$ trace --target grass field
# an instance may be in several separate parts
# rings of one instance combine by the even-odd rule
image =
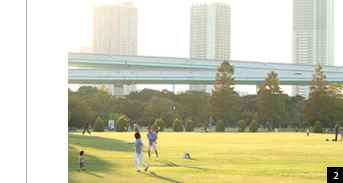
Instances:
[[[333,134],[311,134],[308,138],[305,133],[286,132],[282,133],[204,133],[194,132],[190,133],[184,132],[180,133],[166,132],[159,133],[157,144],[160,160],[156,160],[155,153],[152,153],[152,160],[147,160],[147,147],[148,143],[146,132],[142,132],[142,140],[145,145],[143,161],[151,168],[146,172],[137,173],[134,161],[134,146],[125,143],[134,141],[133,132],[120,133],[116,132],[93,133],[89,135],[78,133],[69,133],[68,142],[68,176],[69,182],[186,182],[326,182],[327,167],[341,167],[343,163],[342,153],[343,149],[343,142],[324,141],[334,138]],[[80,150],[85,150],[85,165],[87,170],[82,172],[77,171],[78,154]],[[192,158],[183,160],[182,156],[185,152],[189,152]],[[140,170],[144,170],[143,165]]]

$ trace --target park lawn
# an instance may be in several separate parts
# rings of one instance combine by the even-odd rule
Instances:
[[[343,163],[341,156],[343,149],[343,142],[324,141],[334,138],[333,134],[311,134],[308,138],[305,133],[294,133],[290,132],[278,133],[215,133],[183,132],[179,133],[173,132],[160,132],[158,137],[157,144],[160,160],[156,160],[155,153],[152,153],[152,160],[147,160],[147,147],[148,143],[146,132],[142,133],[142,140],[145,145],[143,161],[149,166],[149,170],[144,173],[144,167],[140,166],[142,172],[137,174],[134,159],[134,145],[125,144],[134,141],[133,132],[112,132],[98,133],[94,132],[90,135],[79,133],[68,133],[68,176],[69,182],[188,182],[327,182],[327,167],[341,167]],[[85,150],[85,163],[86,171],[77,172],[79,150]],[[190,153],[192,159],[182,159],[184,152]]]

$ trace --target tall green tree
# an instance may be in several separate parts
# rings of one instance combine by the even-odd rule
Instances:
[[[329,105],[330,101],[329,100],[328,93],[326,85],[327,85],[327,80],[326,76],[322,70],[322,68],[320,64],[317,65],[319,66],[315,69],[315,73],[312,76],[312,80],[309,82],[311,86],[310,89],[309,100],[305,102],[304,110],[305,110],[307,117],[310,121],[313,126],[315,121],[319,121],[323,122],[324,126],[329,127],[330,119],[330,114]]]
[[[306,117],[303,108],[304,99],[303,97],[298,95],[296,96],[288,96],[287,94],[283,94],[283,95],[285,102],[286,117],[281,121],[281,124],[282,128],[286,127],[290,125],[296,121],[300,121],[300,125],[297,126],[299,127],[309,127],[307,118]]]
[[[173,112],[171,111],[167,111],[169,112],[163,112],[161,115],[161,117],[164,122],[165,127],[168,128],[172,127],[173,126],[174,116]]]
[[[131,92],[126,98],[130,100],[140,100],[144,102],[146,102],[151,99],[152,99],[155,93],[159,91],[151,89],[144,88],[144,89],[138,92]]]
[[[143,101],[137,100],[130,100],[123,98],[119,98],[114,101],[114,110],[119,113],[121,114],[125,114],[127,116],[132,120],[136,120],[140,118],[143,113],[144,108],[143,105]]]
[[[239,98],[239,103],[241,111],[242,112],[246,111],[247,112],[257,112],[258,110],[257,105],[258,99],[258,95],[248,95],[240,97]]]
[[[212,114],[216,120],[222,120],[225,122],[229,122],[234,120],[235,119],[235,115],[238,111],[238,96],[236,92],[234,92],[234,79],[232,76],[234,73],[234,66],[230,65],[229,61],[224,60],[221,64],[217,69],[217,74],[216,74],[214,90],[212,90],[212,95],[210,99],[211,105]]]
[[[144,120],[145,120],[143,125],[149,125],[149,126],[153,125],[154,121],[161,118],[164,120],[162,117],[162,114],[165,113],[172,113],[173,111],[173,106],[175,106],[175,105],[170,99],[154,97],[153,98],[144,104],[144,109],[143,116]]]
[[[166,98],[172,100],[174,102],[180,103],[179,102],[179,96],[174,94],[172,91],[168,91],[167,89],[163,89],[162,91],[156,91],[153,95],[153,97]]]
[[[82,86],[77,90],[76,94],[81,97],[86,97],[86,99],[97,93],[97,89],[96,87],[88,86]]]
[[[328,88],[329,108],[328,108],[330,112],[329,113],[330,123],[330,127],[334,126],[335,123],[341,121],[342,121],[343,117],[343,112],[342,114],[343,108],[343,102],[342,85],[340,85],[336,83],[331,83],[329,87]]]
[[[108,93],[108,89],[103,85],[100,89],[97,89],[97,93],[93,95],[92,94],[91,103],[91,108],[93,115],[94,119],[91,121],[95,121],[98,116],[104,120],[107,123],[109,116],[114,110],[114,99],[111,94]],[[95,125],[93,124],[92,124],[93,126]]]
[[[68,97],[71,97],[76,94],[69,88],[68,89]]]
[[[183,119],[185,119],[192,116],[197,117],[204,122],[207,118],[207,110],[210,105],[209,100],[209,95],[207,94],[203,91],[188,91],[186,92],[181,94],[180,97],[180,115],[181,115]],[[193,121],[195,123],[199,121]]]
[[[71,95],[68,99],[68,127],[77,127],[79,128],[84,127],[85,123],[85,121],[86,119],[89,123],[92,119],[91,118],[91,112],[90,114],[91,109],[90,107],[84,99],[76,95],[72,96]]]
[[[278,126],[283,118],[286,116],[285,107],[285,102],[282,93],[284,93],[280,90],[279,83],[279,79],[277,78],[278,74],[273,71],[269,73],[262,86],[261,89],[259,96],[259,100],[257,105],[259,110],[260,118],[262,120],[267,121],[272,125],[271,127],[273,128]]]

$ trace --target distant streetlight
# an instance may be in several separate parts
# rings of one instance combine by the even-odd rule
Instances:
[[[173,108],[174,112],[174,117],[175,119],[176,111],[176,107],[174,106]]]

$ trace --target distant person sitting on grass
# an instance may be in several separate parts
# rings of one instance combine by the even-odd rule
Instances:
[[[208,130],[206,126],[204,129],[205,133],[209,131]]]
[[[153,150],[154,148],[156,154],[157,160],[159,160],[158,155],[158,154],[156,146],[156,139],[157,137],[155,133],[151,131],[151,127],[150,126],[146,129],[148,129],[147,137],[149,141],[148,152],[149,158],[148,156],[149,161],[151,159],[150,152],[151,147],[153,147]]]
[[[86,119],[85,122],[85,127],[83,132],[83,136],[86,130],[87,130],[88,133],[91,134],[88,129],[88,125]]]
[[[79,155],[80,155],[78,162],[79,167],[78,170],[79,172],[80,170],[81,167],[83,171],[87,169],[84,168],[84,160],[85,162],[84,155],[84,151],[80,151]]]
[[[148,166],[142,161],[143,157],[143,150],[142,148],[144,145],[141,139],[141,136],[139,132],[136,132],[134,135],[136,139],[136,141],[132,142],[128,142],[128,144],[135,144],[135,165],[136,163],[137,172],[140,172],[140,170],[137,158],[139,159],[141,166],[142,164],[145,168],[145,172],[150,167]]]
[[[307,136],[309,136],[309,129],[307,127],[306,133],[307,131]]]

